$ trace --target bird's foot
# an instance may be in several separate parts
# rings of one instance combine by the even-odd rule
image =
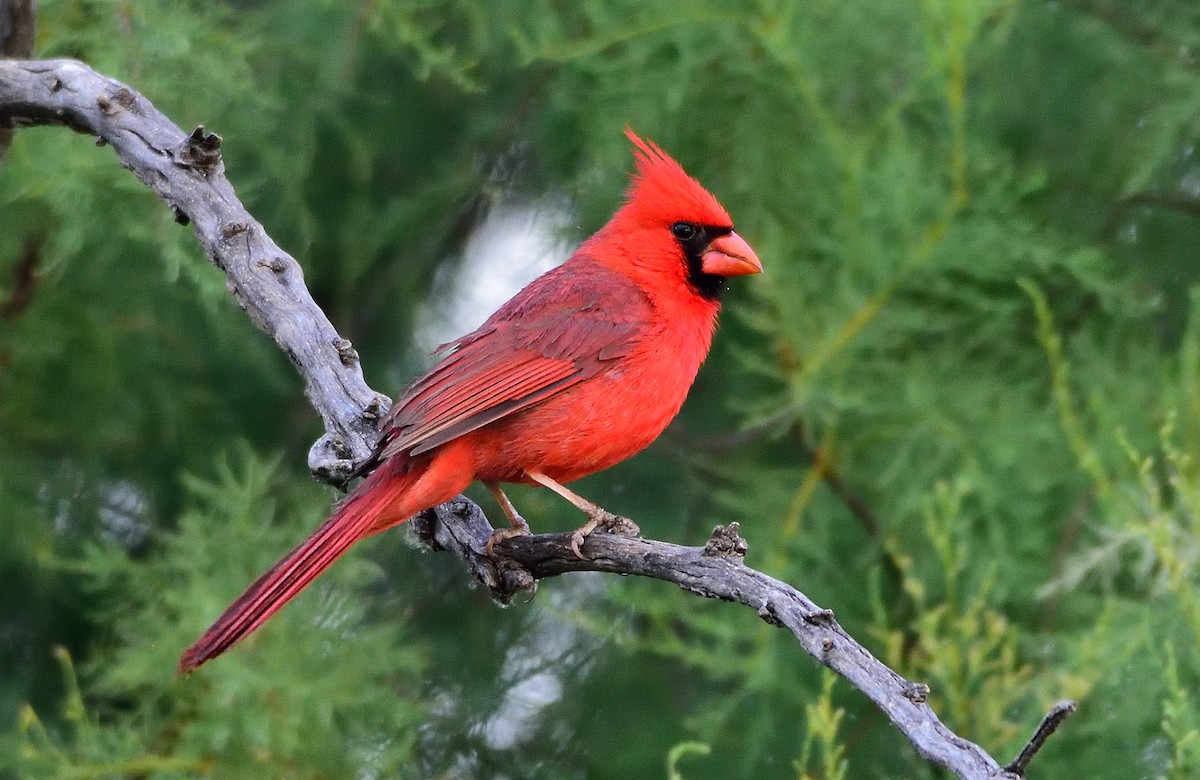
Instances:
[[[587,558],[581,553],[581,547],[586,537],[597,530],[622,536],[635,537],[640,536],[640,528],[632,521],[627,518],[619,516],[595,506],[594,510],[588,513],[588,521],[571,533],[569,546],[576,557],[582,560]]]
[[[495,530],[491,535],[485,547],[486,554],[492,558],[494,545],[498,542],[508,539],[531,534],[528,523],[519,515],[514,513],[510,520],[510,527]]]

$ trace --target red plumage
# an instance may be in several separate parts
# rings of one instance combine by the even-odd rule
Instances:
[[[373,471],[314,533],[248,588],[180,659],[180,671],[190,672],[252,632],[359,540],[454,497],[476,479],[498,492],[497,483],[543,483],[587,511],[592,520],[581,532],[603,522],[603,512],[561,485],[608,467],[640,451],[660,434],[679,410],[710,345],[719,309],[718,294],[725,278],[763,270],[752,250],[732,229],[732,221],[719,202],[658,147],[626,131],[638,150],[635,175],[624,206],[563,264],[530,283],[473,332],[443,347],[443,359],[406,389],[383,422]],[[519,517],[509,516],[515,527],[524,526]]]

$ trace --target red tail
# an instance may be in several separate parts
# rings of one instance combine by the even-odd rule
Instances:
[[[273,614],[308,585],[356,542],[376,531],[379,517],[394,505],[399,497],[410,488],[420,475],[418,468],[399,475],[385,465],[374,473],[311,535],[254,582],[181,657],[178,668],[181,673],[189,673],[207,661],[219,655],[260,626]]]

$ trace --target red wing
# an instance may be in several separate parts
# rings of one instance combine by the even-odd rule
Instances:
[[[651,308],[647,298],[629,279],[587,258],[578,258],[540,277],[502,307],[479,329],[445,347],[454,350],[408,388],[388,415],[378,460],[403,452],[419,454],[550,397],[598,373],[607,362],[625,355],[638,337],[641,326],[649,320]]]
[[[562,389],[583,379],[580,370],[569,361],[547,359],[525,352],[506,355],[469,354],[481,351],[468,349],[461,353],[466,360],[447,366],[440,364],[424,379],[422,392],[401,399],[406,403],[393,420],[394,437],[380,454],[383,458],[404,450],[415,456],[545,397],[542,391]]]

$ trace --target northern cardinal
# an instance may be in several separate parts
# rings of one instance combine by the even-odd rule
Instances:
[[[527,533],[529,528],[500,488],[500,483],[542,484],[564,497],[587,515],[589,521],[574,533],[574,553],[587,534],[618,519],[562,485],[615,464],[648,446],[677,414],[712,341],[723,287],[729,277],[762,272],[761,263],[717,200],[657,146],[627,130],[626,135],[636,148],[636,170],[624,205],[562,265],[540,276],[513,297],[475,331],[439,349],[445,356],[404,391],[382,423],[379,444],[366,468],[375,468],[312,535],[254,582],[180,658],[180,672],[191,672],[253,631],[357,542],[456,496],[475,480],[483,481],[511,523],[492,539]]]

